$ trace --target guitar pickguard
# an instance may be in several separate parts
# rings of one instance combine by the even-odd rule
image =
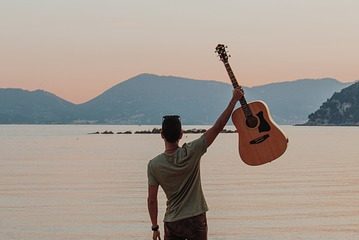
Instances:
[[[271,128],[269,124],[265,119],[263,115],[263,111],[260,111],[257,115],[260,121],[260,124],[258,128],[259,132],[267,132],[271,130]]]

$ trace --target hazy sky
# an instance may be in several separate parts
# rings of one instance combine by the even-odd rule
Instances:
[[[18,87],[30,90],[44,89],[75,103],[84,102],[96,96],[115,84],[141,73],[152,73],[162,75],[170,75],[209,80],[229,81],[223,65],[213,51],[218,42],[227,44],[231,55],[230,62],[241,85],[250,86],[302,78],[334,77],[342,81],[359,80],[359,0],[176,0],[0,0],[0,87]]]

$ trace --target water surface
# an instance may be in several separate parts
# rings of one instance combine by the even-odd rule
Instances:
[[[84,126],[40,125],[1,125],[0,133],[0,239],[52,240],[61,239],[151,239],[150,222],[146,206],[147,190],[146,167],[148,160],[163,150],[163,142],[159,135],[91,135],[87,133],[108,130],[116,131],[153,129],[153,126],[100,126],[88,125]],[[210,239],[282,240],[301,239],[311,240],[326,239],[357,239],[359,235],[359,148],[357,142],[359,128],[351,127],[301,127],[283,126],[290,139],[289,147],[284,156],[274,162],[258,167],[247,166],[239,159],[236,134],[221,134],[202,159],[202,182],[209,208],[208,217]],[[159,219],[163,218],[165,207],[165,195],[160,191],[160,200]],[[191,140],[200,136],[193,134],[186,134],[182,142]]]

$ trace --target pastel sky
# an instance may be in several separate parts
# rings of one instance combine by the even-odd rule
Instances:
[[[167,0],[0,0],[0,88],[13,87],[31,90],[44,89],[75,103],[81,103],[89,100],[116,84],[141,73],[150,73],[229,82],[225,69],[213,51],[217,43],[224,43],[229,46],[231,65],[240,83],[245,86],[252,86],[303,78],[333,77],[345,82],[359,80],[359,0],[353,0]]]

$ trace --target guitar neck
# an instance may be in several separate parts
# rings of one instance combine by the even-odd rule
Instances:
[[[225,62],[224,64],[230,79],[234,88],[240,87],[239,86],[239,85],[234,74],[230,65],[229,62]],[[244,96],[239,100],[239,101],[243,109],[245,116],[251,116],[252,114],[252,113]]]
[[[224,63],[226,69],[231,81],[234,88],[240,87],[239,86],[239,85],[234,74],[230,65],[229,62],[225,62],[227,63]]]

